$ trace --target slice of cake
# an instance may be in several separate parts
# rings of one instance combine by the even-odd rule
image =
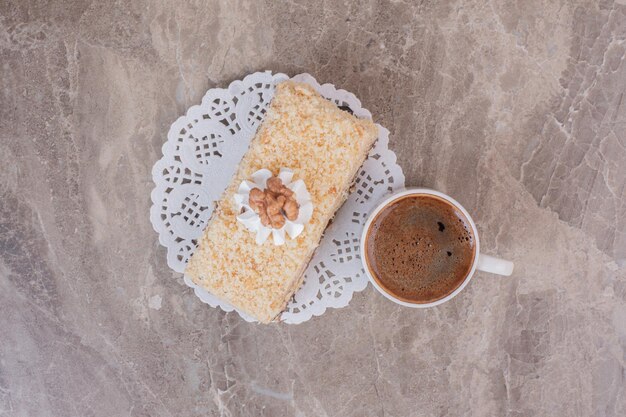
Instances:
[[[302,282],[303,273],[329,222],[346,199],[356,174],[377,136],[377,128],[371,120],[358,119],[322,97],[308,84],[286,81],[278,84],[265,118],[252,141],[235,174],[212,215],[185,272],[198,285],[263,323],[267,323],[277,318]],[[237,218],[245,214],[241,204],[248,204],[263,217],[263,227],[283,227],[285,221],[273,221],[281,214],[295,219],[297,204],[288,190],[281,195],[277,190],[286,190],[282,182],[274,179],[269,180],[276,191],[256,189],[258,182],[249,181],[260,172],[270,173],[278,178],[287,172],[290,180],[305,184],[312,209],[303,228],[291,239],[289,230],[284,240],[261,239]],[[251,201],[242,202],[235,197],[250,183]]]

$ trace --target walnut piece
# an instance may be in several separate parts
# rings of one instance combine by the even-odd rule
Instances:
[[[264,226],[270,226],[277,229],[283,227],[287,219],[292,221],[297,219],[299,211],[299,206],[292,191],[283,184],[281,179],[275,176],[271,176],[267,181],[265,191],[258,188],[254,188],[250,191],[249,200],[250,207],[260,216],[261,222]]]
[[[281,179],[277,177],[273,176],[268,179],[266,184],[268,189],[272,192],[276,194],[284,195],[285,197],[289,197],[293,196],[293,192],[283,184]]]
[[[283,207],[283,209],[285,216],[288,220],[293,221],[297,219],[299,211],[299,207],[298,204],[294,198],[288,198]]]

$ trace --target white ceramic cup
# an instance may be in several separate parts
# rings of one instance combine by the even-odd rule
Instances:
[[[507,276],[511,276],[514,266],[512,262],[486,255],[480,253],[480,240],[476,226],[472,218],[464,207],[451,197],[438,191],[422,188],[413,188],[397,192],[388,197],[378,205],[376,209],[371,213],[364,227],[360,243],[361,258],[364,266],[364,269],[372,285],[383,295],[390,300],[398,304],[409,307],[418,308],[424,308],[433,307],[443,303],[451,299],[464,289],[471,279],[477,269],[481,271]],[[475,256],[470,270],[461,285],[456,288],[453,292],[442,298],[428,303],[418,303],[408,302],[400,299],[395,296],[382,287],[374,278],[368,267],[366,259],[367,254],[365,246],[366,242],[366,238],[373,220],[375,219],[379,212],[390,204],[399,199],[407,196],[424,194],[438,197],[444,200],[462,212],[469,223],[472,229],[473,236],[475,240]]]

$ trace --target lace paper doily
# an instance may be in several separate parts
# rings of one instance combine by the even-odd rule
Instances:
[[[159,242],[167,248],[167,263],[175,271],[184,273],[185,265],[192,254],[217,201],[228,184],[264,116],[277,83],[289,78],[284,74],[267,72],[252,73],[241,80],[232,82],[227,89],[211,89],[204,96],[200,105],[193,106],[170,127],[167,140],[162,148],[163,156],[153,167],[152,174],[155,187],[151,193],[152,205],[150,215],[151,222],[159,237]],[[384,196],[394,190],[404,187],[404,176],[401,169],[396,163],[396,155],[388,149],[388,130],[378,125],[379,137],[357,176],[354,190],[327,229],[305,273],[304,283],[281,316],[281,320],[287,323],[300,323],[323,313],[329,307],[338,308],[347,306],[354,292],[363,290],[369,282],[363,271],[359,251],[359,240],[367,215]],[[299,74],[291,79],[310,84],[323,96],[341,106],[348,106],[357,117],[372,117],[353,94],[329,84],[320,85],[310,74]],[[189,278],[185,277],[185,282],[204,303],[232,312],[233,307],[194,284]],[[254,321],[251,317],[239,312],[245,320]]]

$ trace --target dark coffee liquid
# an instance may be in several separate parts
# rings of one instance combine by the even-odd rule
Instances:
[[[469,223],[461,211],[446,201],[435,196],[424,194],[417,194],[399,198],[381,210],[372,222],[366,238],[366,262],[371,273],[380,286],[392,295],[404,301],[415,303],[429,303],[440,299],[450,294],[461,285],[471,270],[475,255],[475,240]]]

